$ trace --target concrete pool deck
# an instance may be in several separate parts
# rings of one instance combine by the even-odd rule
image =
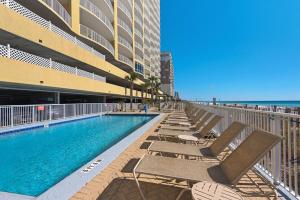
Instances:
[[[151,142],[158,139],[156,135],[155,131],[167,115],[165,113],[162,118],[155,123],[141,136],[124,151],[101,172],[97,175],[74,195],[70,200],[136,200],[140,200],[141,198],[132,174],[132,170],[139,159],[143,155],[147,153],[147,149]],[[142,176],[140,179],[141,186],[146,196],[147,200],[174,200],[184,186],[184,183],[179,183],[172,181],[171,182],[164,179],[156,179],[150,176]],[[249,171],[247,175],[243,177],[237,186],[241,195],[246,199],[253,200],[270,199],[267,195],[262,192],[268,193],[272,190],[259,176],[252,171]],[[187,192],[182,196],[181,200],[190,200],[191,196],[189,192]],[[275,196],[272,194],[271,199]]]

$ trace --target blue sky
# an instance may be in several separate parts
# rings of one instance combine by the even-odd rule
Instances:
[[[209,100],[213,97],[223,100],[300,100],[300,0],[190,0],[186,1],[178,0],[161,0],[161,51],[172,51],[175,70],[175,90],[180,92],[181,96],[187,99],[196,99]]]

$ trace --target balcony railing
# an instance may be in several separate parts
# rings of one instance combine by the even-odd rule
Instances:
[[[92,13],[100,20],[105,24],[112,34],[113,36],[114,34],[114,29],[108,17],[103,14],[101,10],[94,4],[88,0],[80,0],[80,5],[91,12]]]
[[[137,17],[135,17],[135,21],[140,27],[142,31],[143,27],[143,22],[141,21],[142,20]]]
[[[131,22],[132,22],[132,16],[130,12],[126,6],[121,2],[123,1],[118,1],[118,6],[120,9],[120,11],[121,9],[123,13],[124,12],[127,17],[128,17]]]
[[[136,59],[142,62],[143,62],[143,58],[140,56],[136,54],[135,57]]]
[[[84,25],[80,24],[80,34],[94,41],[99,44],[105,48],[113,55],[114,55],[114,49],[110,42],[98,33],[92,29]]]
[[[106,78],[95,74],[93,73],[82,70],[77,67],[73,67],[53,61],[52,62],[52,58],[48,59],[38,56],[22,51],[12,48],[8,45],[6,46],[0,45],[0,56],[15,60],[16,60],[39,66],[40,67],[48,68],[62,72],[63,72],[95,80],[103,82],[106,82]]]
[[[139,42],[135,41],[135,47],[136,47],[143,52],[143,47]]]
[[[5,5],[12,10],[23,16],[45,28],[51,31],[69,41],[92,53],[101,58],[101,59],[105,59],[105,55],[102,54],[95,50],[91,47],[82,42],[75,37],[67,33],[61,29],[51,23],[51,22],[44,19],[38,15],[34,13],[28,9],[19,4],[13,0],[0,0],[0,3]]]
[[[120,36],[118,38],[118,42],[129,49],[131,52],[133,50],[132,46],[127,40]]]
[[[104,0],[108,6],[110,11],[111,11],[112,15],[114,13],[113,8],[113,6],[110,0]]]
[[[133,67],[133,63],[132,60],[127,57],[123,55],[119,54],[119,61],[120,61],[127,64],[128,65],[132,67]]]
[[[137,29],[135,29],[135,34],[138,35],[143,41],[143,34]]]
[[[135,6],[136,11],[140,12],[139,13],[139,16],[142,17],[143,16],[143,12],[140,6],[136,3]]]
[[[257,129],[273,133],[284,138],[281,143],[275,146],[263,159],[259,161],[255,167],[255,169],[269,180],[272,180],[273,182],[281,192],[292,199],[299,199],[299,180],[300,170],[299,166],[300,152],[300,146],[299,142],[300,138],[299,134],[300,132],[300,115],[255,110],[240,108],[234,108],[223,106],[217,106],[200,104],[197,106],[204,108],[208,111],[220,115],[224,117],[221,123],[214,130],[217,134],[220,133],[228,127],[232,122],[237,121],[241,122],[249,126],[241,135],[234,140],[230,146],[233,149],[239,145],[254,129]]]
[[[103,114],[110,113],[117,110],[117,104],[111,103],[82,103],[80,104],[55,104],[33,105],[16,105],[0,106],[0,132],[11,128],[24,125],[35,124],[48,124],[55,120],[60,120],[68,118],[80,117],[88,115],[99,115]]]
[[[51,8],[70,26],[71,26],[71,17],[69,13],[67,11],[60,3],[58,0],[41,0],[44,2]]]
[[[118,25],[122,27],[123,29],[127,31],[130,36],[132,36],[133,32],[132,34],[132,29],[126,24],[128,23],[126,23],[120,18],[118,18]]]

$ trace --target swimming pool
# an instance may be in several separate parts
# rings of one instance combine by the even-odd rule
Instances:
[[[110,115],[100,116],[87,119],[53,125],[48,128],[40,128],[32,129],[0,136],[0,191],[32,196],[37,196],[44,192],[54,185],[109,148],[152,119],[154,115],[126,115],[122,116]]]

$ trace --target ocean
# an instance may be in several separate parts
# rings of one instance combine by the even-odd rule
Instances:
[[[288,107],[300,107],[300,101],[217,101],[218,104],[230,104],[251,105],[268,106]]]

